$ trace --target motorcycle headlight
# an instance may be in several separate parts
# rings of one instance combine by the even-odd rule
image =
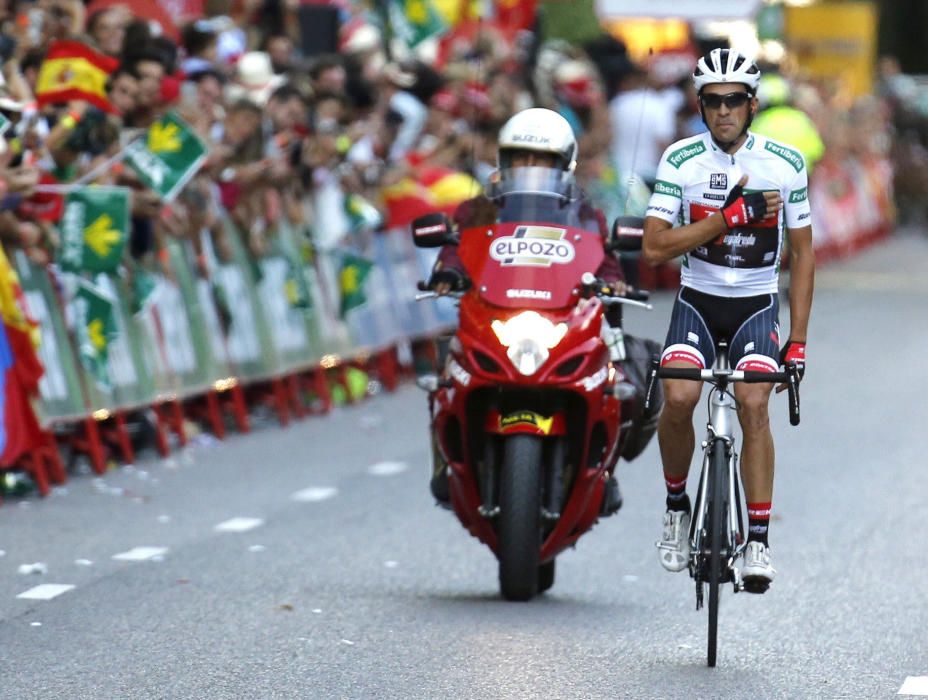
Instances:
[[[491,323],[491,327],[502,345],[508,348],[507,356],[519,372],[526,376],[533,375],[549,356],[548,350],[556,346],[568,331],[565,323],[556,324],[534,311],[524,311],[505,321],[495,320]]]

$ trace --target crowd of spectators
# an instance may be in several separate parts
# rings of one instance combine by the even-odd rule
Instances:
[[[9,121],[0,156],[0,242],[23,249],[37,263],[53,262],[58,238],[53,219],[28,215],[50,195],[39,184],[95,181],[133,188],[129,257],[150,262],[165,236],[187,237],[199,247],[203,231],[211,231],[218,256],[228,255],[227,229],[219,224],[220,212],[228,212],[251,256],[265,255],[280,216],[313,231],[319,245],[333,245],[351,229],[343,205],[346,194],[361,197],[380,209],[385,221],[394,223],[384,193],[400,183],[420,180],[427,171],[466,173],[473,180],[439,198],[444,205],[474,194],[495,166],[495,136],[512,113],[534,104],[554,108],[568,118],[580,138],[578,178],[609,216],[643,212],[657,160],[666,144],[702,130],[687,63],[635,65],[619,41],[605,35],[581,48],[558,40],[541,42],[530,31],[510,32],[480,21],[442,41],[427,60],[397,53],[363,3],[335,2],[339,20],[334,52],[308,52],[297,14],[301,3],[242,0],[204,0],[202,15],[181,21],[160,11],[146,19],[113,0],[0,0],[0,55],[3,59],[0,112]],[[163,201],[115,158],[125,144],[171,110],[195,128],[210,150],[204,166],[172,203]],[[886,104],[873,98],[850,104],[824,86],[801,80],[794,82],[790,100],[814,121],[829,151],[889,152]],[[82,101],[35,107],[36,82],[49,45],[60,39],[75,39],[120,62],[105,85],[112,113]],[[167,3],[132,3],[153,8]]]

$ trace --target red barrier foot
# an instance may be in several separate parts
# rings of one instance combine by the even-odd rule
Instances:
[[[287,394],[283,379],[276,377],[271,382],[272,401],[281,426],[285,426],[289,424],[290,418],[290,413]]]
[[[128,431],[125,416],[125,414],[121,411],[115,413],[113,417],[115,426],[114,436],[122,454],[123,463],[131,464],[135,462],[134,453]]]
[[[376,358],[376,368],[382,385],[388,392],[394,392],[398,384],[398,376],[400,368],[396,352],[396,347],[391,347],[379,353]]]
[[[318,413],[326,414],[331,411],[333,402],[331,392],[328,381],[326,370],[320,367],[307,372],[303,376],[303,380],[307,391],[316,397],[314,403],[318,403],[319,407]]]
[[[88,455],[94,472],[98,475],[106,473],[106,450],[102,442],[98,424],[95,418],[89,416],[81,421],[83,433],[72,438],[72,444],[75,451],[82,452]]]
[[[250,423],[243,387],[239,384],[235,384],[227,393],[230,395],[233,411],[237,426],[240,432],[246,433],[250,431]]]
[[[185,446],[188,441],[184,425],[184,416],[182,406],[178,399],[170,399],[156,403],[152,407],[155,413],[157,425],[156,429],[159,434],[157,439],[159,452],[164,456],[168,453],[169,449],[165,432],[170,431],[176,435],[181,446]]]
[[[303,399],[301,383],[297,374],[292,374],[283,379],[289,405],[293,414],[297,419],[301,419],[308,414],[308,409]]]
[[[207,392],[205,397],[207,410],[207,418],[214,436],[220,439],[224,439],[226,431],[224,419],[221,408],[220,398],[217,392],[211,389]]]

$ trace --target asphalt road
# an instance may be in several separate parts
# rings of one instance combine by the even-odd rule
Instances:
[[[662,571],[654,547],[663,508],[663,488],[655,445],[620,473],[627,505],[558,560],[557,583],[549,593],[526,605],[499,600],[495,559],[428,496],[425,396],[412,386],[284,429],[269,427],[213,445],[199,445],[164,461],[150,458],[99,479],[78,476],[45,500],[7,501],[0,514],[0,697],[13,699],[212,698],[890,698],[903,688],[928,690],[928,599],[928,565],[923,538],[928,509],[924,440],[928,421],[928,377],[923,360],[928,343],[928,235],[908,235],[820,271],[809,348],[809,372],[803,384],[803,424],[789,428],[784,394],[772,406],[779,462],[771,538],[778,578],[766,596],[726,593],[721,609],[719,667],[705,668],[705,611],[696,611],[689,577]],[[660,295],[653,312],[629,311],[626,329],[661,339],[669,317],[670,295]],[[18,574],[20,566],[44,563],[46,573]]]

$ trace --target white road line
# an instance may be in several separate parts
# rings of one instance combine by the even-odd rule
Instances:
[[[140,546],[119,554],[113,555],[111,559],[123,561],[143,561],[162,556],[169,550],[165,547],[150,547]]]
[[[75,588],[75,586],[70,584],[40,584],[16,596],[17,598],[33,600],[49,600],[58,596]]]
[[[922,696],[928,696],[928,676],[908,676],[897,694],[899,695]]]
[[[407,463],[386,461],[369,466],[367,470],[369,474],[377,476],[389,476],[401,473],[407,470],[408,466]]]
[[[245,532],[258,527],[264,524],[264,520],[259,518],[237,517],[221,523],[215,526],[214,530],[218,532]]]
[[[319,502],[334,497],[338,492],[336,488],[332,487],[309,487],[293,493],[290,498],[293,500],[301,502]]]

